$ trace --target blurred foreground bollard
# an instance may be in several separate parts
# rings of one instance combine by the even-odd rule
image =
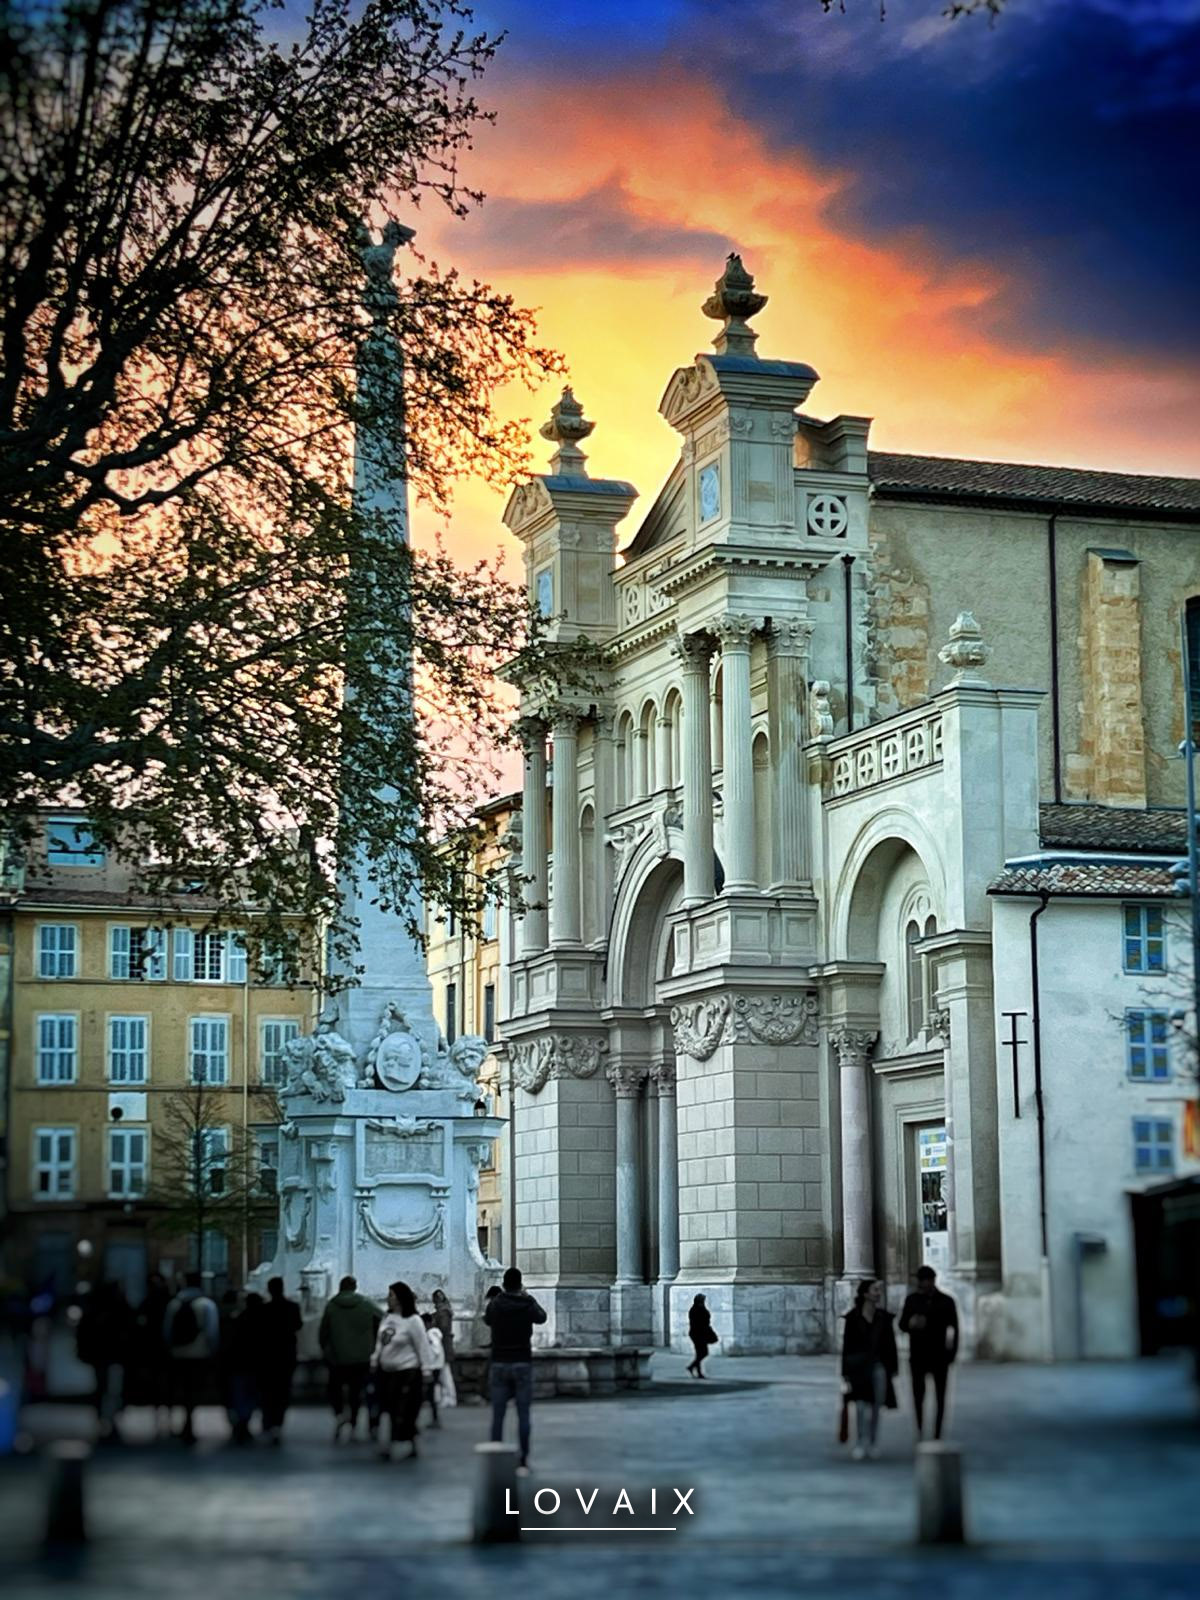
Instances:
[[[509,1514],[510,1510],[516,1513],[519,1505],[516,1474],[517,1452],[515,1447],[491,1442],[475,1445],[476,1473],[473,1512],[473,1543],[509,1542],[520,1539],[520,1516]]]
[[[918,1542],[924,1544],[957,1544],[965,1542],[964,1505],[961,1450],[957,1446],[940,1442],[919,1443],[916,1448],[916,1480],[918,1511]]]
[[[62,1547],[86,1543],[84,1499],[84,1468],[90,1453],[90,1446],[82,1440],[60,1440],[49,1446],[50,1479],[45,1541],[47,1545]]]

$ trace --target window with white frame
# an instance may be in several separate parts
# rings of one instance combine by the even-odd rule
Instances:
[[[1174,1123],[1171,1118],[1155,1117],[1138,1117],[1133,1119],[1134,1169],[1139,1173],[1171,1173],[1174,1169]]]
[[[37,976],[44,979],[73,978],[77,975],[77,927],[73,924],[43,923],[38,928],[38,953]]]
[[[76,1182],[76,1130],[72,1127],[39,1127],[34,1130],[34,1174],[33,1191],[36,1198],[42,1200],[74,1199]]]
[[[145,1016],[114,1015],[108,1018],[108,1075],[111,1082],[126,1084],[144,1084],[148,1077],[148,1043],[149,1019]]]
[[[110,1198],[135,1199],[143,1197],[146,1191],[148,1167],[148,1129],[125,1126],[108,1129],[108,1191]]]
[[[247,976],[247,953],[245,943],[241,936],[220,931],[196,931],[189,929],[176,929],[174,936],[174,954],[173,975],[176,982],[217,983],[245,983]]]
[[[278,1192],[279,1153],[279,1134],[277,1129],[255,1130],[256,1181],[258,1189],[262,1194],[274,1197]]]
[[[260,1024],[260,1079],[265,1084],[282,1086],[286,1078],[284,1051],[286,1044],[300,1034],[300,1025],[296,1019],[263,1019]]]
[[[112,925],[109,930],[109,975],[112,979],[135,981],[161,981],[166,976],[166,935],[163,929],[138,927],[126,925]]]
[[[1169,1041],[1169,1017],[1166,1011],[1131,1009],[1125,1012],[1127,1043],[1127,1067],[1130,1078],[1143,1081],[1164,1081],[1170,1078]]]
[[[497,907],[495,901],[489,898],[484,903],[482,913],[482,936],[485,941],[494,941],[497,936]]]
[[[227,1017],[201,1016],[189,1018],[189,1075],[192,1082],[200,1084],[223,1084],[227,1082],[229,1066],[229,1023]]]
[[[1165,936],[1165,916],[1163,908],[1157,905],[1126,905],[1122,908],[1123,924],[1123,965],[1125,971],[1139,973],[1163,973],[1166,969]]]
[[[209,1127],[196,1130],[194,1134],[192,1189],[200,1187],[209,1195],[224,1195],[227,1191],[227,1168],[230,1145],[229,1129],[224,1127]]]
[[[104,847],[97,842],[92,826],[86,819],[69,816],[50,818],[47,827],[47,860],[50,865],[62,867],[103,867],[106,859]]]
[[[36,1020],[37,1082],[42,1085],[76,1082],[77,1062],[77,1017],[72,1014],[41,1014]]]
[[[260,984],[274,986],[283,986],[286,980],[286,953],[280,945],[271,941],[263,941],[258,948],[254,980]]]

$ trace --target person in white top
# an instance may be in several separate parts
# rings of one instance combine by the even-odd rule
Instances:
[[[435,1372],[435,1358],[422,1318],[417,1314],[415,1298],[410,1287],[401,1281],[389,1286],[387,1313],[381,1321],[371,1362],[382,1391],[382,1410],[390,1419],[390,1440],[380,1445],[379,1454],[382,1459],[396,1459],[398,1444],[409,1443],[408,1460],[417,1457],[416,1426],[425,1380]]]

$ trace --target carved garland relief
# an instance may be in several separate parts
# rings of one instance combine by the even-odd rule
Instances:
[[[557,1079],[590,1077],[597,1071],[608,1048],[607,1040],[599,1036],[576,1034],[547,1034],[531,1040],[514,1041],[510,1047],[514,1079],[519,1086],[531,1094],[537,1094],[552,1077]]]
[[[774,1046],[796,1044],[816,1045],[818,1036],[818,997],[811,991],[796,995],[721,996],[674,1007],[671,1014],[676,1051],[702,1061],[710,1058],[721,1043],[760,1043]]]

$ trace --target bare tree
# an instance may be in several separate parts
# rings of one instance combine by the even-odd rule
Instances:
[[[310,0],[306,18],[262,0],[0,0],[0,518],[0,823],[30,835],[38,806],[82,804],[100,840],[138,866],[141,887],[158,894],[199,876],[227,910],[254,904],[277,921],[267,932],[287,950],[289,917],[337,919],[336,883],[365,874],[383,902],[404,908],[417,878],[447,903],[454,894],[435,841],[468,823],[479,772],[507,725],[491,669],[536,633],[524,594],[486,564],[462,573],[444,553],[412,554],[394,504],[351,504],[353,433],[366,427],[418,493],[443,510],[459,472],[507,481],[525,465],[525,431],[492,409],[497,386],[559,370],[558,358],[537,344],[530,315],[503,293],[402,251],[394,286],[364,306],[364,217],[377,229],[426,202],[460,215],[481,198],[462,186],[457,161],[484,115],[470,90],[497,48],[457,0]],[[357,383],[359,357],[373,324],[376,349],[403,350],[403,385]]]

